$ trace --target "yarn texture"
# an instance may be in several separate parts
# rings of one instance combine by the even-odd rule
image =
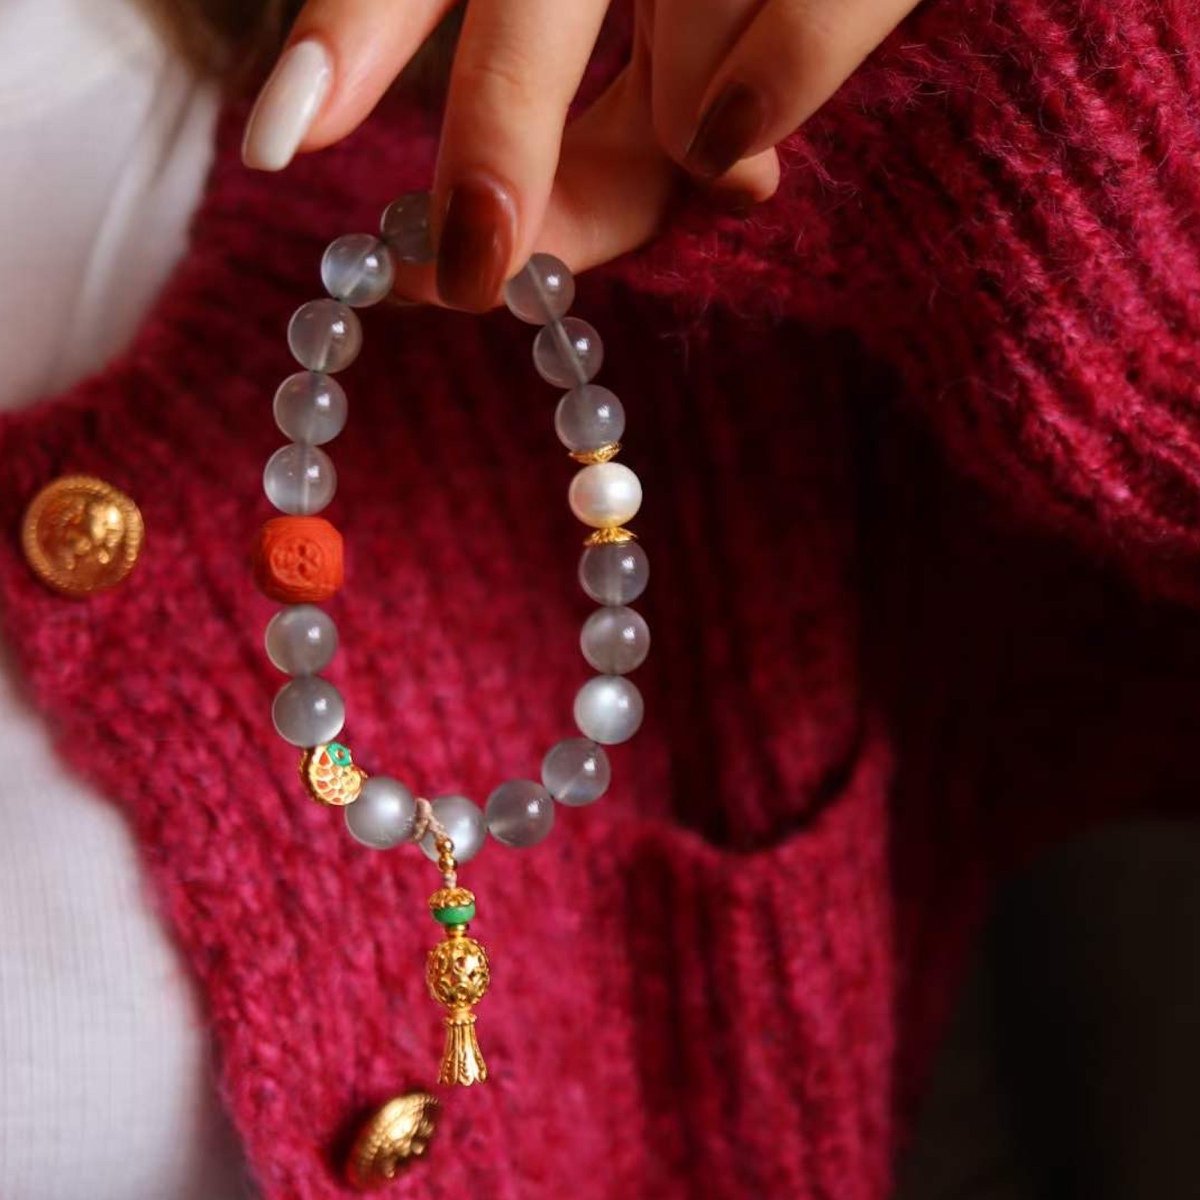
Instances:
[[[606,339],[603,383],[623,398],[630,420],[622,456],[646,484],[637,526],[653,572],[640,609],[656,640],[638,676],[648,715],[635,740],[613,750],[614,786],[595,806],[561,811],[548,842],[523,853],[491,844],[463,870],[493,967],[477,1026],[491,1079],[451,1095],[429,1154],[394,1191],[405,1196],[883,1199],[972,936],[996,879],[1055,838],[1115,812],[1193,812],[1200,789],[1200,368],[1200,53],[1200,9],[1190,0],[974,0],[924,5],[786,148],[781,194],[747,219],[685,203],[652,247],[580,278],[576,308]],[[237,162],[242,107],[230,109],[190,249],[129,352],[81,387],[0,420],[0,592],[5,633],[63,754],[129,817],[155,898],[203,990],[228,1106],[263,1194],[272,1200],[343,1198],[342,1158],[356,1121],[376,1103],[433,1081],[442,1031],[421,966],[438,933],[425,908],[437,874],[416,848],[372,853],[298,787],[295,752],[272,734],[269,703],[281,681],[261,647],[272,605],[252,585],[251,546],[270,510],[260,491],[262,461],[279,443],[270,396],[293,367],[283,335],[293,308],[318,294],[320,250],[340,233],[371,228],[395,194],[428,184],[437,139],[428,117],[395,100],[345,144],[264,177]],[[345,534],[347,587],[328,602],[343,639],[327,676],[345,691],[354,759],[427,795],[460,791],[480,801],[504,778],[535,777],[545,748],[571,732],[571,698],[588,674],[576,638],[591,607],[573,578],[581,531],[564,502],[573,467],[552,432],[554,392],[534,376],[527,328],[511,318],[381,306],[364,314],[366,349],[342,380],[352,417],[332,449],[341,484],[327,515]],[[47,481],[64,472],[96,473],[134,497],[146,520],[146,549],[125,585],[77,603],[45,591],[24,566],[16,533],[25,504]]]

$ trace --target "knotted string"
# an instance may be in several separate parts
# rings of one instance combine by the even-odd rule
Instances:
[[[444,826],[433,812],[432,804],[426,797],[416,797],[416,812],[411,840],[419,843],[427,833],[432,833],[436,844],[442,841],[448,842],[453,851],[453,843]],[[457,874],[455,869],[443,873],[443,882],[446,887],[457,887]]]

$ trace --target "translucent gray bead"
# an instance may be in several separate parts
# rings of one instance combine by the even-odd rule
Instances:
[[[617,744],[628,740],[640,727],[644,712],[643,701],[638,687],[622,675],[598,675],[589,680],[577,693],[574,704],[574,717],[578,728],[585,737],[605,745]]]
[[[432,262],[435,257],[430,228],[431,195],[427,192],[413,192],[400,197],[391,203],[384,212],[381,221],[381,233],[395,256],[401,262],[418,264]]]
[[[567,449],[574,452],[591,451],[620,440],[625,430],[625,411],[618,397],[608,389],[595,384],[585,384],[574,388],[561,398],[556,409],[554,420],[557,435]]]
[[[631,608],[623,606],[605,606],[593,612],[581,628],[580,644],[583,655],[591,666],[606,674],[621,675],[633,670],[644,662],[650,648],[650,631],[643,617]]]
[[[493,790],[486,803],[485,815],[489,830],[495,839],[508,847],[527,848],[542,842],[549,834],[554,824],[554,803],[550,793],[540,783],[519,779],[506,781]]]
[[[416,804],[412,791],[402,783],[386,776],[372,776],[364,783],[358,798],[345,808],[345,821],[350,834],[363,845],[376,849],[387,849],[412,838],[416,817]]]
[[[611,769],[607,755],[601,746],[587,738],[569,738],[556,743],[546,754],[542,764],[542,782],[554,799],[563,804],[574,807],[584,806],[594,802],[607,790],[611,777]]]
[[[322,445],[337,437],[345,426],[348,409],[346,395],[340,384],[330,376],[317,372],[306,371],[293,374],[283,381],[275,395],[273,407],[276,422],[281,431],[293,441],[313,445]]]
[[[294,357],[303,366],[313,371],[330,373],[345,369],[357,358],[362,342],[361,326],[355,313],[346,305],[334,299],[318,299],[302,305],[291,318],[288,329],[288,343]]]
[[[300,444],[291,444],[276,451],[267,462],[263,477],[264,490],[271,503],[282,512],[292,515],[311,515],[325,508],[336,493],[337,480],[335,468],[327,455],[317,447]]]
[[[307,748],[323,744],[335,738],[343,727],[345,711],[343,699],[335,687],[327,681],[317,676],[302,676],[289,681],[276,695],[272,708],[272,717],[276,730],[282,738],[296,746]]]
[[[458,863],[466,863],[478,853],[486,837],[486,825],[483,813],[477,805],[467,797],[459,795],[447,795],[432,799],[431,803],[434,816],[441,822],[454,845],[454,857]],[[438,854],[432,832],[423,837],[420,844],[427,857],[436,862]]]
[[[569,268],[553,255],[539,253],[533,255],[523,269],[504,286],[505,303],[514,316],[530,324],[543,325],[562,318],[570,308],[575,296],[575,280]]]
[[[533,358],[536,369],[543,379],[556,386],[571,387],[588,382],[598,373],[603,361],[603,347],[597,331],[588,323],[578,318],[568,317],[544,326],[536,336],[533,348]]]
[[[333,298],[353,307],[364,307],[378,303],[391,292],[394,275],[392,260],[387,244],[379,238],[369,234],[348,234],[338,238],[325,249],[321,264],[321,278],[326,289]]]
[[[332,659],[338,644],[338,634],[332,618],[320,608],[309,604],[299,604],[284,608],[275,614],[267,625],[265,636],[265,645],[269,659],[279,670],[294,676],[312,675],[324,669]]]
[[[607,605],[625,605],[637,599],[645,589],[649,575],[649,564],[645,552],[636,541],[586,547],[580,559],[578,573],[580,584],[589,597],[599,603]]]

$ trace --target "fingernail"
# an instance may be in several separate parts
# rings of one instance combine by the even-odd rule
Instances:
[[[478,174],[454,185],[450,192],[437,246],[437,289],[442,302],[452,307],[469,311],[483,311],[492,305],[500,290],[512,253],[515,237],[516,213],[514,201],[508,190],[493,179]]]
[[[766,110],[761,94],[742,83],[735,82],[727,85],[711,104],[701,119],[684,156],[685,165],[695,173],[707,178],[715,178],[723,174],[745,156],[759,136],[766,123]]]
[[[326,48],[317,40],[304,40],[290,47],[282,56],[259,94],[246,125],[242,148],[242,160],[247,167],[269,171],[281,170],[288,165],[321,106],[332,78],[332,64]]]

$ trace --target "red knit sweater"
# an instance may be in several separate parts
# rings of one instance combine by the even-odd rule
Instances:
[[[645,728],[614,755],[615,785],[597,806],[561,814],[550,841],[526,853],[490,846],[466,870],[495,972],[478,1024],[493,1080],[452,1095],[431,1153],[395,1191],[410,1197],[880,1198],[967,943],[998,871],[1083,820],[1134,806],[1184,809],[1200,788],[1200,426],[1195,345],[1200,326],[1200,12],[1191,0],[978,0],[926,5],[790,146],[781,195],[747,221],[687,209],[649,250],[583,278],[576,307],[607,339],[603,382],[623,396],[630,416],[624,456],[647,487],[638,527],[653,567],[642,608],[656,642],[637,678],[648,702]],[[249,175],[235,159],[239,113],[230,113],[191,249],[129,354],[77,390],[0,422],[0,583],[5,629],[65,755],[128,813],[158,900],[205,993],[229,1107],[267,1198],[342,1197],[337,1167],[347,1130],[372,1103],[432,1079],[441,1031],[422,979],[432,870],[418,851],[368,852],[297,789],[294,755],[270,731],[269,701],[279,681],[260,648],[269,606],[251,586],[245,551],[267,510],[258,478],[275,444],[269,397],[290,366],[283,334],[291,309],[317,292],[316,264],[325,241],[373,222],[391,195],[427,182],[435,141],[422,116],[398,110],[279,178]],[[529,365],[530,331],[508,317],[380,308],[366,315],[367,350],[346,376],[352,422],[334,448],[342,484],[330,513],[348,537],[349,585],[331,606],[345,646],[329,674],[346,692],[356,756],[427,794],[459,790],[480,800],[502,778],[534,775],[545,747],[571,732],[570,699],[586,675],[575,638],[589,605],[573,581],[580,535],[564,501],[571,470],[550,428],[554,399]],[[94,471],[132,493],[146,514],[148,545],[132,580],[113,593],[73,603],[42,590],[22,564],[14,529],[32,492],[63,471]]]

